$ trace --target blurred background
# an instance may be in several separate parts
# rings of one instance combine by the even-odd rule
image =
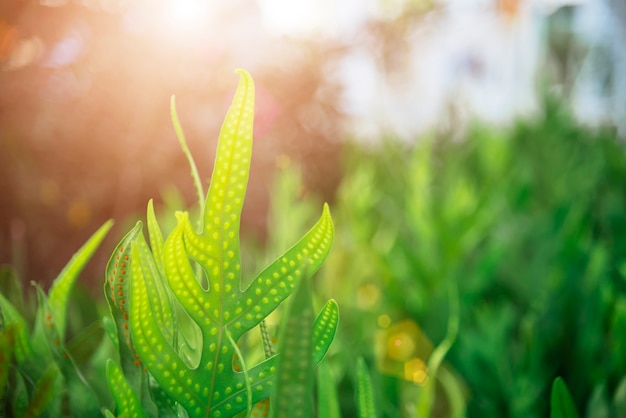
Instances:
[[[329,201],[338,230],[334,250],[317,283],[319,295],[337,298],[342,310],[342,335],[330,357],[347,416],[353,416],[353,358],[360,353],[374,367],[382,416],[419,416],[421,390],[428,379],[436,379],[438,397],[428,409],[433,416],[518,417],[547,416],[550,384],[557,375],[565,377],[583,417],[622,417],[626,408],[626,169],[626,1],[620,0],[235,0],[13,0],[0,3],[0,264],[12,264],[24,281],[51,282],[80,245],[109,217],[117,224],[83,274],[82,282],[99,298],[102,273],[111,248],[138,218],[142,218],[151,197],[162,212],[195,204],[193,184],[169,118],[169,96],[176,94],[179,116],[204,181],[209,182],[219,129],[238,81],[234,68],[248,69],[256,81],[257,93],[254,152],[243,225],[251,270],[277,254],[301,235],[316,217],[323,201]],[[438,375],[429,374],[428,358],[443,340],[452,344]]]

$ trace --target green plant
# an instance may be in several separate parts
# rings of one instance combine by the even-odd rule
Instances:
[[[276,376],[291,376],[284,365],[298,359],[307,369],[321,362],[333,339],[338,319],[338,310],[335,301],[328,301],[314,321],[308,303],[300,303],[288,313],[287,322],[301,317],[300,326],[285,330],[281,335],[280,354],[270,356],[251,367],[238,345],[246,333],[256,327],[318,269],[328,254],[333,237],[333,224],[326,204],[318,222],[297,243],[242,287],[239,233],[240,216],[246,190],[252,147],[252,130],[254,111],[254,84],[248,72],[240,71],[240,83],[221,130],[211,183],[205,200],[191,156],[184,145],[184,138],[172,104],[172,114],[177,134],[191,163],[202,209],[198,228],[194,228],[186,212],[176,212],[177,225],[165,240],[156,219],[152,203],[148,204],[147,220],[150,248],[144,238],[140,221],[119,243],[107,266],[104,290],[112,313],[107,329],[119,350],[119,365],[111,359],[107,365],[107,379],[116,401],[118,415],[151,416],[227,417],[251,412],[254,404],[266,401],[272,394]],[[278,405],[290,404],[291,399],[276,399]],[[310,293],[305,292],[298,300],[310,299]],[[310,323],[308,332],[303,331],[302,325]],[[284,392],[277,388],[277,396]]]
[[[451,140],[444,134],[419,139],[412,145],[387,142],[376,148],[347,143],[344,149],[344,170],[333,205],[333,216],[338,226],[334,246],[315,285],[316,295],[335,297],[342,307],[342,319],[336,340],[326,362],[337,379],[336,391],[344,416],[358,416],[353,400],[357,385],[353,359],[360,355],[377,368],[373,383],[380,417],[546,417],[550,411],[550,389],[556,375],[566,380],[578,412],[588,418],[603,418],[626,406],[626,296],[624,282],[626,275],[626,150],[611,129],[592,129],[579,125],[558,102],[546,102],[544,117],[520,122],[506,130],[474,125],[464,141]],[[287,170],[274,199],[280,201],[295,195],[301,184],[284,187],[295,177]],[[288,205],[275,205],[271,219],[286,219]],[[295,203],[308,210],[312,199]]]
[[[570,393],[565,383],[562,378],[559,377],[554,380],[552,387],[550,406],[550,418],[579,418],[577,411]]]
[[[54,281],[47,295],[35,282],[37,297],[36,308],[23,299],[19,278],[8,268],[4,268],[0,274],[2,288],[0,299],[0,415],[23,417],[98,416],[101,400],[76,364],[66,345],[66,333],[68,322],[68,300],[78,275],[111,228],[112,222],[108,221],[94,233],[90,239],[82,246]],[[23,312],[34,313],[34,318],[28,318]]]

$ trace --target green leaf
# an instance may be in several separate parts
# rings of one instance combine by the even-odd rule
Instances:
[[[357,402],[358,418],[376,418],[376,413],[373,390],[371,380],[370,374],[364,359],[360,356],[357,360]]]
[[[107,264],[104,291],[117,332],[119,350],[122,369],[127,377],[133,381],[133,385],[137,385],[140,378],[140,361],[130,337],[130,328],[129,316],[131,299],[130,294],[130,283],[131,253],[132,243],[141,235],[142,223],[138,221],[134,228],[127,233],[116,247]]]
[[[424,385],[419,395],[416,407],[417,411],[416,416],[430,416],[436,396],[436,382],[440,380],[438,374],[443,360],[454,343],[458,334],[460,319],[458,289],[456,282],[450,281],[448,284],[449,314],[445,338],[435,347],[428,360],[427,369],[429,372],[429,378]]]
[[[24,306],[24,298],[21,281],[16,271],[13,267],[6,265],[2,265],[0,268],[0,294],[4,295],[7,299],[11,301],[14,307],[20,312],[27,312]]]
[[[292,417],[300,417],[305,418],[313,416],[313,394],[314,380],[312,359],[311,354],[313,346],[312,326],[313,322],[312,292],[310,280],[303,280],[295,291],[283,322],[280,337],[280,353],[274,393],[271,399],[273,417],[277,418]]]
[[[15,334],[15,357],[19,365],[22,364],[33,354],[33,350],[28,332],[28,327],[26,321],[9,300],[7,300],[0,292],[0,310],[2,314],[4,326],[6,328],[13,327]]]
[[[172,94],[170,101],[170,110],[172,123],[174,127],[176,135],[183,151],[188,160],[190,167],[192,176],[198,197],[201,210],[203,210],[204,200],[205,202],[204,191],[196,165],[192,155],[188,148],[182,127],[180,123],[176,109],[175,96]]]
[[[15,342],[15,330],[13,325],[11,327],[0,329],[0,417],[5,415],[4,407],[5,409],[5,404],[3,401],[7,388],[9,377],[9,369],[12,361],[13,361]]]
[[[255,92],[252,77],[246,72],[242,70],[237,70],[241,77],[235,96],[226,116],[220,132],[214,168],[204,210],[203,235],[212,243],[216,245],[228,240],[234,243],[238,240],[239,220],[247,186],[251,158]],[[238,246],[225,249],[220,245],[215,249],[221,253],[232,251],[238,256]],[[232,265],[229,270],[236,271],[236,265]]]
[[[74,362],[69,352],[66,350],[57,327],[55,325],[55,319],[52,310],[44,293],[40,286],[36,285],[39,307],[35,336],[41,335],[43,340],[42,344],[47,346],[46,352],[51,354],[53,360],[59,368],[60,372],[64,379],[64,389],[69,400],[69,405],[72,415],[77,416],[93,416],[99,414],[98,399],[90,386]]]
[[[550,418],[578,418],[579,416],[570,393],[564,381],[561,377],[557,377],[553,383],[551,395],[551,405]]]
[[[106,364],[106,377],[110,390],[113,395],[117,408],[117,412],[118,416],[126,416],[129,418],[142,418],[147,417],[142,408],[141,403],[137,396],[126,379],[121,369],[113,360],[109,359]]]
[[[119,340],[115,323],[110,316],[103,316],[102,321],[103,327],[107,335],[113,343],[115,348],[119,351]]]
[[[172,301],[170,298],[169,291],[155,260],[141,233],[132,244],[133,248],[131,257],[132,263],[135,263],[142,268],[141,276],[145,282],[148,299],[151,301],[151,306],[155,321],[162,335],[164,335],[169,344],[174,346],[176,340],[175,336],[176,322]]]
[[[106,409],[105,408],[104,415],[105,413],[105,418],[116,418],[115,416],[110,410]]]
[[[27,390],[24,376],[20,373],[15,373],[14,376],[15,381],[10,389],[12,393],[11,406],[10,404],[12,415],[21,417],[24,413],[28,404],[28,390]]]
[[[162,233],[157,221],[154,210],[153,201],[151,198],[148,203],[147,216],[147,223],[151,250],[160,271],[164,271],[163,256],[163,245],[164,241]]]
[[[336,390],[336,381],[328,365],[324,362],[317,367],[317,390],[318,396],[317,409],[319,417],[330,418],[341,418],[339,402]]]
[[[55,386],[55,382],[59,375],[59,370],[56,364],[54,363],[47,368],[38,382],[26,408],[21,416],[25,418],[35,418],[41,416],[42,414],[47,408],[49,404],[56,396]]]
[[[313,328],[313,364],[316,365],[320,363],[324,358],[330,347],[336,333],[339,319],[339,311],[337,303],[333,300],[329,300],[325,305],[315,321]]]
[[[190,417],[231,417],[270,395],[276,370],[277,355],[241,372],[233,370],[233,359],[238,339],[256,326],[288,297],[302,280],[304,273],[311,274],[317,270],[329,252],[334,233],[332,221],[327,204],[315,226],[297,243],[257,276],[246,290],[241,290],[241,267],[239,237],[240,216],[247,184],[252,147],[252,127],[254,111],[254,86],[249,73],[240,70],[241,78],[236,94],[221,131],[213,174],[203,213],[203,225],[199,233],[192,227],[187,213],[177,213],[177,225],[163,244],[163,269],[158,268],[158,256],[152,257],[138,236],[131,238],[130,293],[129,313],[131,341],[145,367],[163,391],[185,409]],[[193,365],[181,357],[188,346],[170,335],[170,325],[162,313],[168,311],[166,299],[154,288],[160,280],[167,280],[168,288],[199,331],[198,341],[189,340],[189,344],[201,349],[200,356]],[[335,334],[338,316],[336,303],[331,301],[324,308],[313,328],[316,349],[309,354],[309,361],[319,362],[326,353]],[[198,276],[191,260],[199,265],[207,279]],[[180,321],[173,333],[190,325],[180,317]],[[152,249],[158,251],[158,236]],[[125,296],[129,289],[122,289]],[[208,288],[202,287],[208,281]]]
[[[49,301],[51,312],[55,319],[55,324],[62,339],[64,338],[67,324],[67,304],[69,295],[74,284],[79,274],[89,260],[113,225],[113,221],[109,220],[98,229],[88,240],[74,255],[55,280],[52,285],[49,291]]]

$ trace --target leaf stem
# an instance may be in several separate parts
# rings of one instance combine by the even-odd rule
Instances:
[[[245,361],[241,352],[235,341],[233,339],[230,332],[226,329],[225,333],[229,340],[234,350],[237,355],[241,365],[244,376],[246,386],[247,398],[247,411],[246,418],[249,418],[252,411],[252,392],[249,379],[247,365],[246,367]]]
[[[199,204],[201,210],[200,213],[204,213],[205,197],[202,184],[196,164],[191,153],[188,148],[183,130],[179,120],[176,108],[175,95],[172,95],[170,101],[170,106],[171,118],[174,129],[183,151],[189,162],[191,173],[198,196]]]

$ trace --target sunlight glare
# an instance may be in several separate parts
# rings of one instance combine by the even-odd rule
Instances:
[[[321,1],[304,0],[299,2],[294,2],[286,0],[260,0],[259,4],[264,21],[270,30],[280,34],[306,33],[314,30],[324,23],[323,6],[329,2]]]
[[[166,35],[185,34],[192,34],[207,28],[209,24],[210,13],[209,0],[166,0],[161,5],[161,23],[162,29]]]

